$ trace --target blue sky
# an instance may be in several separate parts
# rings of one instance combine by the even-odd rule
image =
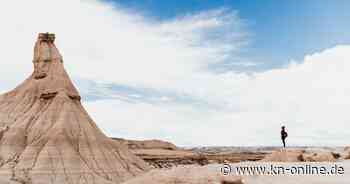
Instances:
[[[19,8],[17,1],[8,1],[0,6],[0,20],[3,29],[0,35],[0,47],[2,62],[0,84],[1,93],[12,90],[33,72],[32,59],[34,42],[39,32],[56,32],[56,44],[64,58],[64,65],[80,92],[83,104],[97,124],[108,136],[135,139],[158,139],[167,140],[181,146],[213,145],[218,146],[242,146],[281,145],[279,132],[282,125],[286,126],[289,133],[288,145],[348,145],[350,134],[348,130],[349,122],[348,110],[350,106],[350,25],[348,21],[350,5],[349,1],[311,0],[304,1],[298,0],[283,1],[203,0],[164,1],[158,0],[121,0],[112,2],[103,0],[39,0],[35,1],[23,1]]]
[[[251,58],[255,62],[261,63],[258,68],[251,68],[254,69],[263,70],[275,67],[283,67],[293,59],[300,62],[307,53],[312,53],[341,44],[346,44],[350,42],[350,28],[348,11],[350,8],[350,2],[346,0],[340,0],[336,1],[330,0],[306,0],[308,1],[298,0],[281,1],[275,0],[266,0],[262,1],[258,0],[249,1],[245,0],[179,0],[175,1],[153,0],[112,0],[116,3],[122,6],[140,11],[149,16],[162,20],[172,19],[175,17],[207,10],[219,8],[225,8],[238,11],[240,18],[244,20],[247,30],[251,35],[250,45],[241,51],[243,56]]]

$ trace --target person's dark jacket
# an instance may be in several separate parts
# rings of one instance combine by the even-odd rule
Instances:
[[[284,130],[282,130],[281,133],[281,139],[286,139],[288,137],[288,133]]]

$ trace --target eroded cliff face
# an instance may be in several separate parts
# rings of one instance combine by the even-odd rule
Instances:
[[[65,70],[62,57],[54,43],[55,38],[53,34],[39,34],[34,50],[34,70],[31,76],[13,90],[0,96],[0,123],[1,127],[0,152],[0,181],[9,181],[23,183],[43,184],[52,183],[62,184],[67,183],[71,184],[88,183],[94,184],[115,183],[120,183],[149,169],[148,165],[129,151],[125,144],[119,144],[104,135],[95,124],[83,107],[80,101],[80,96]]]

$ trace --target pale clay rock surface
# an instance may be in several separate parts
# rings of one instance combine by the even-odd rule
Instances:
[[[128,149],[155,149],[172,150],[177,150],[178,148],[172,143],[166,141],[158,140],[130,140],[119,138],[113,138],[113,140],[121,142],[125,144],[130,148]]]
[[[346,159],[350,159],[350,147],[346,147],[344,150],[345,153],[344,158]]]
[[[63,60],[58,50],[55,46],[53,35],[40,34],[34,49],[34,73],[21,84],[13,90],[0,96],[0,126],[3,127],[0,132],[0,183],[64,184],[101,184],[120,183],[139,174],[149,170],[149,166],[143,161],[130,152],[124,144],[119,144],[104,135],[89,116],[80,102],[80,96],[70,79],[63,66]]]
[[[207,166],[203,167],[197,166],[182,166],[178,167],[167,170],[160,170],[156,169],[134,179],[129,180],[122,184],[143,184],[141,183],[148,184],[221,184],[223,181],[230,182],[233,184],[242,184],[240,177],[236,176],[224,176],[218,169]]]
[[[275,151],[268,155],[262,160],[260,161],[265,162],[334,162],[337,160],[336,159],[332,153],[332,152],[324,150],[314,151],[308,150],[288,149],[280,149],[282,150]]]
[[[305,164],[315,166],[326,166],[329,170],[330,167],[335,165],[343,167],[345,172],[341,175],[322,175],[318,174],[310,175],[286,175],[264,176],[242,176],[246,184],[282,184],[280,183],[287,184],[349,184],[350,178],[350,161],[340,161],[338,162],[311,162],[307,163],[303,162],[292,162],[294,163],[286,162],[269,162],[259,163],[255,162],[253,163],[241,163],[236,165],[245,165],[243,166],[252,165],[256,165],[260,166],[265,165],[269,167],[270,164],[288,167],[292,167],[305,166]]]
[[[276,175],[272,176],[256,175],[251,176],[247,175],[237,176],[236,174],[232,173],[227,176],[223,176],[220,172],[220,168],[224,165],[220,164],[207,165],[202,167],[198,166],[186,166],[174,168],[167,170],[160,170],[156,169],[151,171],[136,178],[127,181],[123,184],[191,184],[222,184],[222,181],[226,181],[227,184],[277,184],[349,184],[350,178],[350,161],[345,161],[343,162],[337,162],[336,165],[344,167],[345,173],[342,175],[326,176],[328,175],[298,175],[300,176],[292,175]],[[304,166],[306,162],[240,162],[242,163],[231,164],[232,168],[239,166],[264,166],[268,167],[272,164],[286,167]],[[332,166],[336,163],[330,162],[324,162],[320,163],[312,162],[313,166]]]

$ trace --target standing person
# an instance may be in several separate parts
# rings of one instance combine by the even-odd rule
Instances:
[[[285,126],[282,126],[281,129],[281,137],[283,144],[284,149],[286,147],[286,143],[285,140],[288,136],[288,134],[285,129]]]

